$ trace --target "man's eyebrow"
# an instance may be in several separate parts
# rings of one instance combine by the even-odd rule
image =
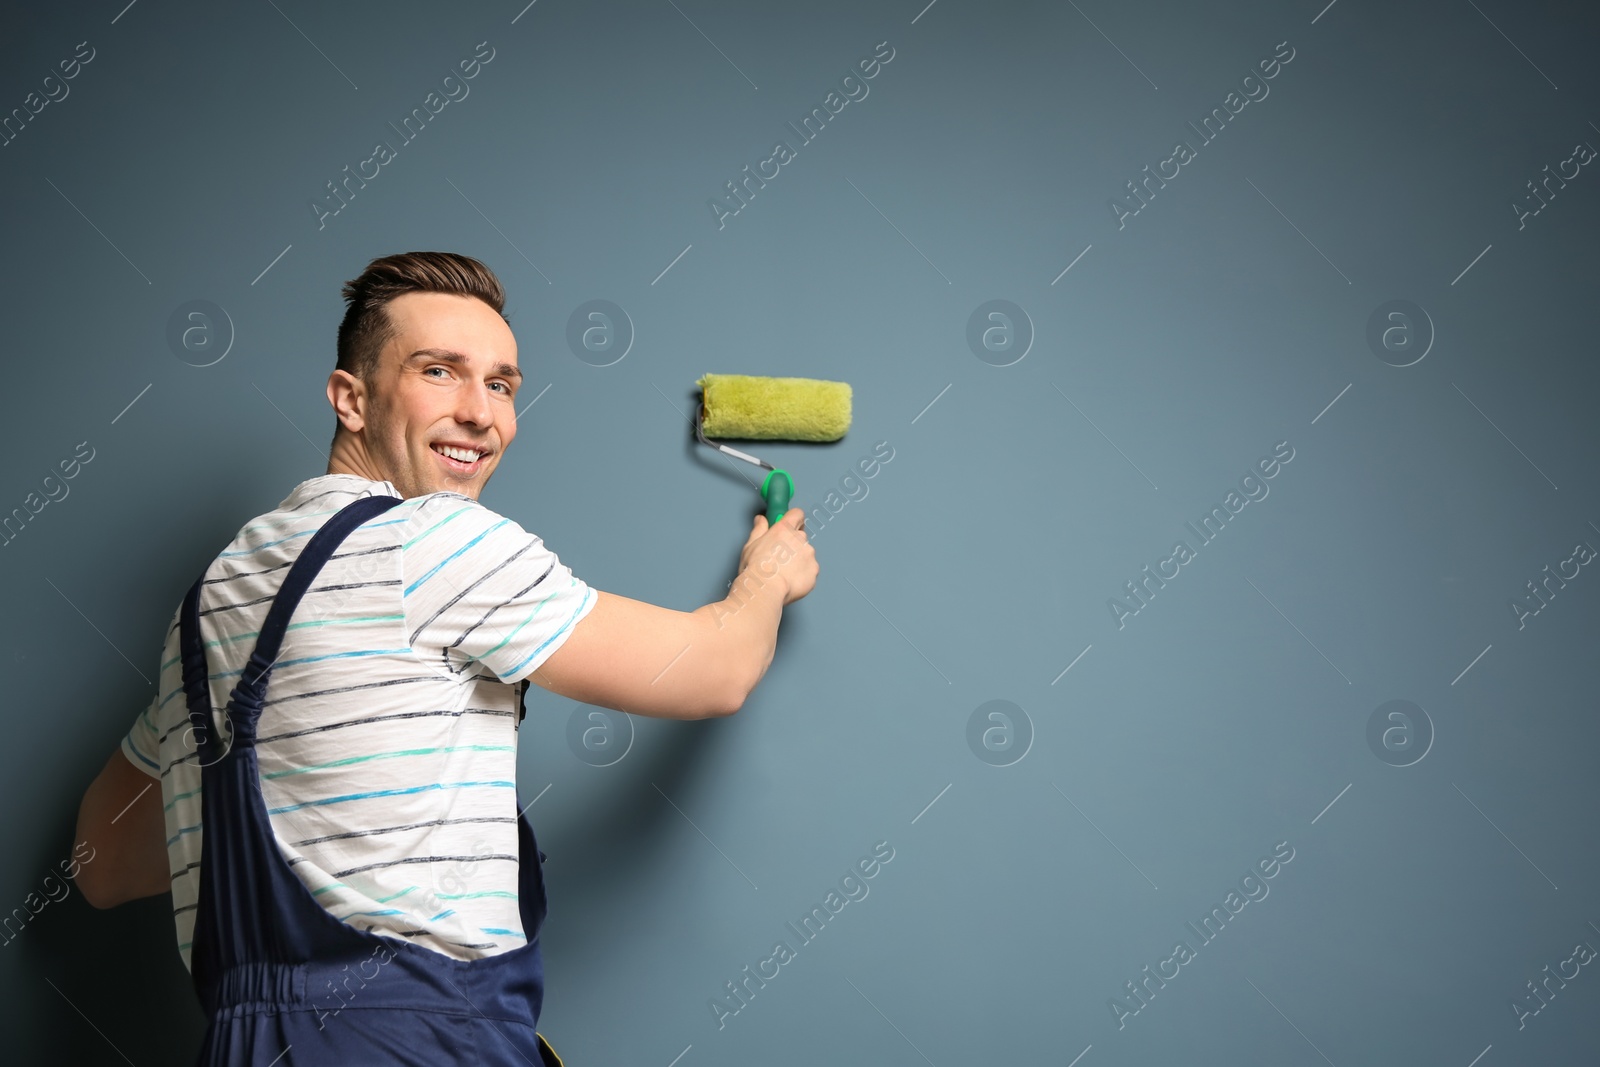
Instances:
[[[417,350],[407,357],[404,365],[409,366],[425,358],[429,358],[464,366],[469,361],[467,356],[457,351],[437,348],[425,348]],[[510,378],[520,381],[523,376],[520,370],[514,365],[502,362],[492,368],[492,374]]]

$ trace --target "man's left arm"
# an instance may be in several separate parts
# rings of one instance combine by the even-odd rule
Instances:
[[[83,860],[75,880],[87,901],[96,908],[110,908],[127,901],[170,891],[170,875],[160,778],[136,766],[119,746],[87,789],[79,807],[75,840],[92,848],[88,859]]]

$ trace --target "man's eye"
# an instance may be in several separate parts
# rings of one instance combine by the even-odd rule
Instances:
[[[446,371],[448,369],[441,365],[434,365],[425,369],[424,374],[428,373],[434,370]]]

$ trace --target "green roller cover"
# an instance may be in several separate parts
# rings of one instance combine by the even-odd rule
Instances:
[[[707,374],[696,383],[702,388],[704,406],[702,433],[709,438],[835,442],[844,436],[850,426],[852,389],[848,383],[804,378]]]

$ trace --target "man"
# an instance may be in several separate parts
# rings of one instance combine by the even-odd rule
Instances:
[[[76,881],[96,908],[171,890],[178,946],[207,1007],[261,1001],[265,994],[224,990],[226,971],[279,967],[282,945],[335,916],[326,955],[371,944],[409,968],[516,965],[538,1009],[537,925],[543,916],[542,884],[514,790],[516,738],[527,681],[574,700],[635,714],[686,719],[732,714],[770,666],[783,607],[812,590],[818,568],[797,507],[773,527],[756,514],[729,599],[684,613],[592,589],[521,525],[484,507],[477,498],[514,438],[521,373],[498,279],[478,261],[449,253],[414,252],[377,259],[346,286],[337,362],[326,391],[338,419],[327,474],[301,482],[277,508],[248,522],[207,568],[167,632],[158,692],[83,797],[76,835],[96,850]],[[332,1016],[404,986],[403,974],[317,1004],[303,971],[286,970],[282,1018],[313,1011],[322,1032]],[[292,1029],[231,1035],[233,1059],[282,1052]],[[303,550],[313,576],[278,625],[268,613]],[[219,821],[219,865],[206,882],[201,879],[203,810]],[[250,905],[279,911],[252,917],[232,894],[258,881],[278,887]],[[244,958],[260,925],[292,928],[267,939],[269,962]],[[240,860],[233,845],[256,832],[276,848]],[[373,516],[334,537],[322,527],[345,511]],[[259,706],[247,695],[230,714],[229,703],[248,683],[258,684]],[[277,653],[252,662],[276,625]],[[322,912],[289,914],[308,893]],[[257,779],[267,819],[252,824]],[[300,1056],[315,1040],[300,1032]]]

